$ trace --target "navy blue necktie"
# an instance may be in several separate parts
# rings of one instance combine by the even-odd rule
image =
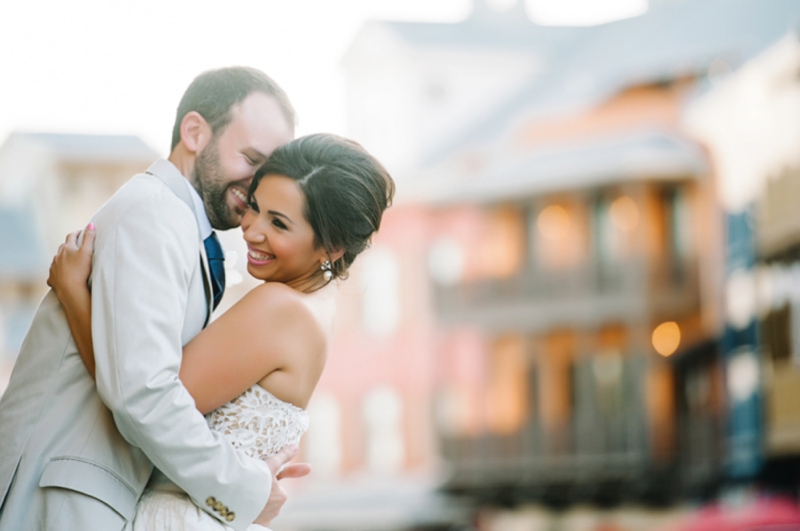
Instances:
[[[225,288],[225,279],[224,254],[216,233],[212,232],[210,236],[205,239],[204,243],[211,274],[213,293],[213,309],[216,309],[223,295]]]

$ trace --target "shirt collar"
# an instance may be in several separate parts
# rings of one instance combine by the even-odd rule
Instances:
[[[205,206],[202,199],[194,187],[190,182],[189,179],[184,179],[185,183],[189,190],[193,203],[196,217],[201,234],[201,239],[205,240],[207,238],[212,234],[212,227],[205,209]]]

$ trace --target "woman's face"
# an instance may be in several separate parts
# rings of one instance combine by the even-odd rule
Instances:
[[[281,282],[303,291],[317,282],[317,278],[310,278],[319,273],[321,264],[328,257],[324,249],[316,249],[314,245],[315,233],[303,214],[305,206],[305,196],[295,181],[282,175],[269,175],[263,177],[253,195],[249,208],[243,215],[241,226],[248,246],[247,267],[250,274],[254,277],[266,281]]]

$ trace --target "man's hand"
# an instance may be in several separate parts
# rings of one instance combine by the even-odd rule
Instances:
[[[298,448],[293,445],[289,445],[273,456],[267,459],[266,462],[272,473],[272,485],[270,495],[264,509],[257,518],[254,523],[261,525],[266,527],[279,513],[287,498],[285,492],[279,482],[280,479],[289,478],[297,478],[302,477],[310,473],[310,466],[304,463],[294,464],[287,464],[296,455]]]

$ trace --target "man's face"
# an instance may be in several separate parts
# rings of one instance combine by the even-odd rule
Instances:
[[[239,226],[243,215],[247,207],[246,200],[250,184],[256,171],[276,148],[293,139],[293,126],[287,121],[275,100],[270,96],[259,92],[251,94],[240,103],[231,108],[231,120],[197,155],[191,182],[202,198],[211,224],[216,229],[225,230]]]

